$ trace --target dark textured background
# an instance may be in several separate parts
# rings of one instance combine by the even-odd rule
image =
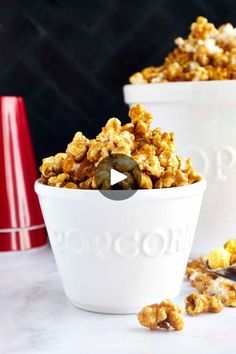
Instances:
[[[127,118],[127,107],[123,104],[122,85],[127,82],[129,75],[147,65],[160,64],[165,55],[173,46],[173,40],[177,35],[186,36],[189,26],[198,15],[203,15],[219,25],[225,22],[231,22],[236,26],[236,0],[197,0],[193,1],[159,0],[78,0],[12,1],[0,0],[0,95],[22,95],[26,101],[29,121],[38,162],[43,157],[65,149],[66,144],[77,130],[82,130],[89,138],[96,134],[109,116],[117,116],[124,122]]]

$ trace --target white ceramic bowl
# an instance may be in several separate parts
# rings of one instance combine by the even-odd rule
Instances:
[[[159,190],[138,190],[131,198],[121,201],[113,201],[104,197],[98,190],[77,190],[57,188],[43,185],[37,181],[35,185],[35,189],[38,195],[50,240],[66,294],[74,305],[86,310],[105,313],[134,313],[144,305],[168,298],[174,297],[179,294],[194,235],[206,182],[203,180],[192,185]]]
[[[168,83],[136,85],[125,85],[124,90],[125,102],[130,105],[137,102],[143,104],[156,117],[152,126],[160,126],[163,130],[175,132],[179,153],[187,157],[192,157],[195,167],[207,177],[208,186],[200,216],[192,251],[192,255],[206,254],[211,248],[222,245],[227,239],[236,235],[236,114],[236,81],[210,81],[206,82],[190,82]]]

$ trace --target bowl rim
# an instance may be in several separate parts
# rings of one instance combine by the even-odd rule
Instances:
[[[136,84],[127,84],[123,86],[123,92],[125,103],[129,104],[138,102],[141,103],[157,103],[178,101],[187,102],[193,100],[198,103],[211,101],[214,102],[219,102],[227,100],[227,102],[236,98],[236,80],[211,80],[207,81],[188,81],[170,82],[158,83]]]
[[[129,198],[121,201],[132,201],[157,200],[166,199],[164,200],[173,199],[186,198],[201,194],[204,192],[207,186],[207,183],[204,177],[200,181],[184,186],[174,187],[159,189],[140,189]],[[107,200],[113,202],[113,201],[109,199],[104,197],[98,190],[84,189],[73,189],[63,188],[51,186],[46,185],[40,182],[40,179],[37,179],[34,186],[35,190],[39,197],[41,196],[56,199],[62,199],[95,201],[98,200]],[[115,190],[111,191],[117,194],[121,191]],[[126,192],[123,189],[122,192]]]

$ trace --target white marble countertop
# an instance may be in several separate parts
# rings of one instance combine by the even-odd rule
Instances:
[[[47,247],[36,251],[0,254],[0,354],[7,354],[93,354],[156,354],[179,353],[183,354],[206,353],[222,354],[234,352],[236,345],[236,309],[225,308],[220,314],[203,314],[193,318],[188,316],[185,317],[185,329],[180,332],[166,332],[150,331],[139,326],[135,315],[107,315],[95,314],[79,310],[69,303],[63,292],[61,284],[51,250]],[[184,283],[182,294],[176,302],[182,305],[185,293],[191,289]]]

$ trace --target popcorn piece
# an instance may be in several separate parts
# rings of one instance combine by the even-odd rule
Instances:
[[[130,82],[133,84],[142,84],[147,82],[144,78],[142,74],[143,73],[138,72],[136,73],[134,73],[130,78]]]
[[[95,172],[95,167],[93,163],[86,158],[84,160],[75,166],[74,173],[74,180],[79,182],[84,180],[90,177],[94,176]]]
[[[225,249],[232,254],[236,254],[236,239],[231,239],[227,241],[224,246]]]
[[[152,115],[140,104],[135,104],[130,108],[129,115],[131,122],[122,126],[121,122],[116,118],[110,118],[95,139],[89,140],[80,132],[76,133],[71,143],[67,146],[66,153],[60,153],[44,159],[41,168],[41,182],[52,186],[69,188],[94,189],[106,189],[110,188],[110,175],[99,169],[100,163],[105,157],[116,154],[120,154],[130,156],[137,164],[141,173],[141,178],[138,178],[136,164],[131,168],[125,166],[124,160],[115,159],[116,167],[120,172],[126,173],[128,178],[119,184],[119,188],[124,189],[138,189],[165,188],[185,185],[194,183],[200,180],[201,176],[195,171],[191,163],[191,160],[182,158],[176,154],[176,147],[174,139],[174,134],[170,132],[162,132],[160,128],[151,130]],[[143,72],[147,76],[148,71]],[[95,172],[97,177],[95,182]]]
[[[204,272],[206,269],[205,270],[205,265],[206,257],[198,257],[200,258],[193,259],[189,261],[188,260],[186,271],[186,275],[188,276],[192,274],[192,271]]]
[[[201,16],[199,16],[196,21],[196,22],[191,25],[191,32],[190,36],[193,38],[201,39],[204,40],[213,37],[217,34],[217,31],[215,27],[212,23],[208,23],[207,19]]]
[[[40,168],[40,170],[43,176],[47,178],[54,176],[61,172],[62,172],[62,167],[63,161],[67,158],[67,154],[63,153],[59,153],[54,156],[51,156],[43,159],[43,162]]]
[[[175,171],[174,171],[171,169],[169,170],[164,171],[160,177],[157,181],[154,186],[156,188],[168,188],[173,186],[175,182]]]
[[[101,141],[97,141],[94,139],[95,140],[91,140],[89,149],[87,155],[87,159],[92,162],[96,162],[100,160],[102,158],[103,144]],[[107,155],[103,156],[106,157]]]
[[[129,114],[130,120],[131,118],[131,122],[134,126],[134,129],[135,133],[139,135],[144,136],[145,134],[150,128],[151,123],[152,119],[152,115],[148,112],[145,110],[144,106],[143,106],[139,104],[134,104],[130,109]]]
[[[212,282],[213,280],[218,278],[219,277],[213,274],[212,275],[209,273],[193,272],[189,278],[191,285],[194,287],[202,293],[204,293],[212,284]]]
[[[214,295],[210,296],[210,295],[201,294],[194,292],[190,293],[185,299],[185,307],[186,311],[189,315],[194,316],[201,313],[208,312],[216,313],[220,312],[223,308],[223,305],[220,299],[219,299]]]
[[[208,257],[208,266],[212,269],[218,269],[226,267],[230,265],[231,253],[225,249],[223,248],[217,248],[210,251]]]
[[[115,118],[111,118],[102,129],[102,131],[96,138],[96,140],[91,141],[87,156],[88,160],[89,160],[98,164],[99,161],[106,157],[111,153],[116,154],[122,154],[130,156],[133,149],[134,141],[134,135],[128,131],[122,131],[121,124],[119,120]]]
[[[71,157],[69,157],[65,159],[62,163],[62,167],[64,172],[67,173],[71,173],[75,170],[76,166],[76,164],[73,158]]]
[[[177,169],[179,164],[179,162],[178,160],[175,152],[170,150],[166,149],[159,155],[160,165],[165,168],[172,168]]]
[[[153,188],[153,184],[151,179],[150,176],[146,175],[148,174],[142,173],[141,174],[141,179],[139,183],[139,187],[142,189],[151,189]]]
[[[210,268],[215,269],[223,268],[231,265],[235,263],[236,263],[236,239],[230,239],[224,244],[224,248],[219,248],[211,250],[208,257],[208,264]]]
[[[80,183],[79,184],[79,188],[82,189],[94,189],[95,187],[94,177],[90,177],[88,178],[84,181]]]
[[[65,173],[62,173],[56,176],[53,176],[48,179],[48,185],[51,186],[62,187],[64,186],[66,181],[69,179],[69,175]]]
[[[159,177],[162,171],[159,158],[155,155],[155,150],[154,146],[149,145],[145,144],[142,148],[135,153],[132,157],[137,163],[139,166],[140,170],[149,175]]]
[[[214,280],[213,280],[209,287],[207,288],[205,292],[209,295],[216,295],[222,302],[225,306],[232,307],[236,307],[236,283],[231,282],[230,280],[220,277]]]
[[[74,137],[71,143],[69,143],[67,148],[66,153],[70,156],[74,158],[74,160],[78,162],[82,160],[86,155],[88,149],[89,141],[81,132],[77,132]]]
[[[144,307],[141,312],[138,313],[138,319],[140,324],[152,330],[157,329],[170,329],[172,328],[176,330],[182,330],[184,326],[184,322],[182,316],[182,311],[179,306],[173,304],[170,300],[166,300],[158,304],[149,305]]]
[[[208,272],[205,266],[207,259],[207,257],[200,257],[196,259],[194,259],[189,261],[187,265],[185,274],[189,281],[191,276],[191,280],[195,279],[199,274],[206,274],[209,278],[213,278],[214,279],[218,277],[215,273]]]
[[[75,183],[71,182],[67,182],[64,186],[64,188],[73,189],[77,189],[78,187]]]
[[[229,50],[236,47],[236,29],[229,23],[226,24],[219,27],[219,32],[217,36],[217,41],[224,49],[228,49]]]
[[[172,151],[176,151],[176,146],[174,140],[174,133],[171,132],[171,133],[166,132],[162,133],[160,129],[161,128],[156,128],[153,132],[153,136],[152,140],[154,147],[155,145],[157,149],[157,153],[160,154],[164,151],[167,150]]]
[[[201,16],[196,19],[196,22],[191,25],[190,33],[186,39],[179,37],[175,39],[176,48],[172,52],[168,54],[161,66],[157,67],[154,66],[148,67],[130,77],[130,83],[133,84],[140,83],[138,84],[181,81],[223,80],[236,79],[236,59],[235,55],[236,45],[236,29],[232,25],[228,23],[217,28],[205,18]]]
[[[142,70],[142,75],[145,81],[151,80],[152,78],[156,78],[160,72],[160,69],[156,67],[154,67],[150,66],[152,67],[148,67]]]

